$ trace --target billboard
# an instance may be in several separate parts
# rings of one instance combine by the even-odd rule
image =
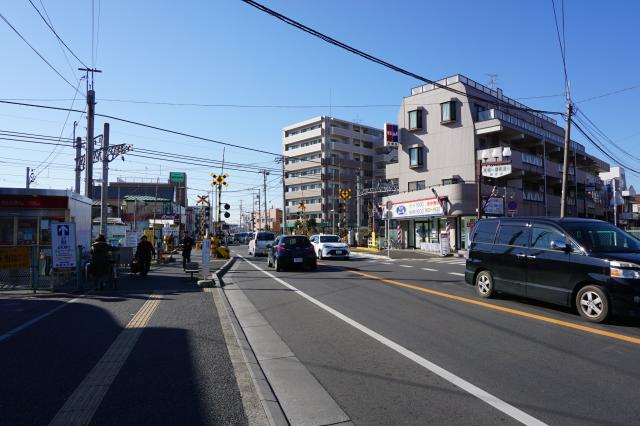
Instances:
[[[383,131],[384,133],[384,146],[396,147],[399,145],[400,141],[398,125],[396,124],[384,123]]]
[[[425,199],[400,202],[394,202],[390,211],[392,212],[392,219],[398,219],[433,216],[443,216],[444,214],[442,207],[438,199],[434,197],[434,198]]]

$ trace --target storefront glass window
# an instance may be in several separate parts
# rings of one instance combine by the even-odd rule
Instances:
[[[31,245],[36,243],[37,235],[37,230],[38,220],[35,218],[18,218],[18,245]]]
[[[13,242],[14,226],[14,217],[0,217],[0,245],[13,245],[14,241]]]
[[[476,216],[462,216],[461,239],[461,245],[462,249],[467,249],[470,240],[469,237],[477,220]]]

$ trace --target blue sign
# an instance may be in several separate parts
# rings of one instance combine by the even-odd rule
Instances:
[[[396,214],[399,216],[401,216],[405,214],[406,212],[406,207],[404,206],[398,206],[396,209]]]
[[[69,226],[65,224],[61,224],[57,226],[57,235],[60,236],[69,236]]]
[[[509,201],[508,205],[508,209],[511,210],[517,210],[517,202],[513,201]]]

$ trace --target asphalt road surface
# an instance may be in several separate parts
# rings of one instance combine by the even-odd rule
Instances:
[[[226,276],[233,284],[226,289],[240,288],[295,355],[356,424],[580,424],[637,425],[640,413],[640,329],[637,323],[626,320],[600,326],[587,323],[570,310],[519,298],[505,297],[487,301],[476,296],[473,288],[464,282],[464,259],[445,258],[390,261],[362,254],[349,261],[322,260],[316,272],[292,270],[278,273],[266,266],[266,259],[249,257],[241,247],[235,251],[243,257]]]
[[[144,424],[213,424],[244,425],[247,420],[211,292],[201,292],[180,267],[155,267],[146,279],[135,277],[122,277],[118,291],[109,290],[76,296],[42,294],[35,297],[10,297],[0,294],[0,425],[93,424],[139,425]]]

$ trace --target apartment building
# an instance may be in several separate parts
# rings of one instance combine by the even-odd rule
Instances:
[[[457,250],[467,247],[468,234],[476,220],[478,203],[484,215],[559,215],[560,209],[564,134],[563,123],[550,116],[531,111],[524,105],[504,95],[501,89],[492,89],[459,74],[437,81],[441,85],[456,89],[457,93],[429,84],[413,88],[410,95],[404,98],[398,114],[400,141],[398,148],[398,163],[386,165],[386,178],[398,180],[399,193],[383,199],[393,203],[392,212],[401,229],[403,246],[411,248],[427,248],[439,243],[441,234],[448,226],[452,244]],[[584,145],[571,141],[567,216],[604,218],[602,183],[597,174],[610,170],[607,163],[585,151]]]
[[[274,232],[277,234],[281,233],[282,214],[282,210],[278,208],[271,207],[266,214],[266,216],[262,210],[254,212],[254,224],[253,231],[266,231],[266,230]]]
[[[367,198],[361,197],[359,204],[356,196],[358,189],[371,187],[374,183],[384,181],[386,172],[385,164],[394,160],[396,153],[384,149],[381,129],[327,116],[320,116],[284,127],[282,136],[283,153],[287,158],[285,166],[285,192],[287,226],[292,228],[301,213],[299,206],[302,201],[306,207],[304,213],[307,219],[315,219],[319,229],[328,232],[337,232],[343,222],[342,218],[346,215],[347,226],[352,229],[356,226],[357,218],[360,217],[360,226],[366,226],[369,209]],[[351,199],[346,200],[346,214],[341,212],[345,207],[341,207],[339,196],[341,190],[351,191]],[[358,204],[360,212],[358,216]]]

